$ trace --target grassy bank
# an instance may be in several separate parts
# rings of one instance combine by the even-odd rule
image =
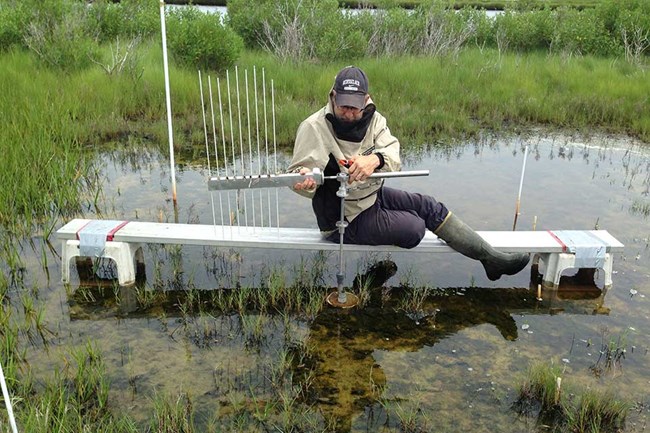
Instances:
[[[588,57],[566,58],[538,53],[526,55],[502,54],[495,50],[464,49],[457,58],[425,58],[421,57],[365,59],[357,63],[369,74],[372,95],[380,111],[388,117],[393,132],[402,139],[405,147],[451,138],[470,136],[485,128],[506,131],[539,126],[627,134],[650,142],[650,109],[646,95],[650,94],[650,84],[644,66],[633,66],[621,60]],[[84,156],[87,150],[111,141],[132,139],[149,140],[166,147],[165,102],[160,47],[152,43],[139,51],[138,58],[142,73],[110,76],[97,67],[73,73],[52,71],[38,66],[30,53],[12,52],[0,56],[0,68],[7,79],[2,81],[0,101],[5,127],[0,130],[0,141],[7,153],[0,163],[0,179],[5,187],[0,192],[0,221],[4,227],[24,227],[27,232],[34,223],[46,223],[83,205],[92,206],[93,196],[82,192],[96,191],[96,180]],[[302,119],[323,105],[333,77],[342,64],[281,63],[266,54],[248,51],[238,61],[239,70],[264,68],[269,79],[273,79],[276,90],[277,138],[280,147],[290,150],[296,128]],[[176,146],[180,149],[204,146],[197,72],[171,65],[171,82]]]
[[[387,115],[393,131],[403,140],[405,146],[434,142],[441,138],[457,138],[471,135],[484,128],[503,130],[540,126],[601,131],[629,135],[650,142],[650,112],[646,95],[650,93],[650,81],[644,68],[631,65],[621,60],[589,57],[566,58],[538,53],[526,55],[502,54],[495,50],[466,49],[456,58],[434,58],[414,57],[360,60],[357,64],[366,70],[370,79],[371,93],[380,111]],[[2,82],[6,89],[0,98],[9,124],[16,126],[0,132],[5,143],[32,142],[24,135],[39,129],[45,130],[53,140],[77,143],[73,148],[90,148],[129,136],[160,142],[165,149],[166,137],[164,88],[160,47],[150,44],[139,56],[143,72],[141,77],[107,75],[97,68],[81,71],[66,79],[59,73],[35,67],[30,54],[10,54],[0,57],[0,69],[9,71],[15,78]],[[274,81],[276,92],[277,134],[280,147],[290,150],[295,131],[301,120],[324,104],[334,76],[342,64],[283,64],[267,54],[247,51],[237,63],[240,71],[264,68],[268,79]],[[197,71],[175,67],[171,64],[171,88],[177,147],[204,145]],[[218,76],[225,83],[225,73],[210,75],[214,83]]]

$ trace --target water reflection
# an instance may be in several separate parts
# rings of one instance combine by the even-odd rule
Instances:
[[[399,303],[399,294],[394,294],[381,305],[375,305],[347,312],[331,309],[324,310],[311,325],[309,337],[316,348],[311,355],[311,364],[315,379],[313,386],[316,396],[313,401],[323,412],[335,419],[338,431],[350,431],[354,419],[364,413],[368,407],[375,406],[375,414],[370,420],[369,431],[375,431],[386,422],[386,415],[377,403],[382,397],[382,390],[386,385],[386,377],[382,368],[373,355],[378,351],[416,352],[426,346],[433,346],[467,328],[488,324],[495,326],[505,340],[517,340],[519,332],[513,314],[540,315],[556,314],[561,311],[570,311],[574,314],[591,314],[605,311],[602,306],[604,295],[601,291],[584,292],[585,298],[567,301],[554,294],[546,294],[540,302],[531,290],[520,288],[498,289],[474,288],[459,288],[447,290],[427,297],[421,310],[415,312],[392,308]]]
[[[364,414],[373,413],[366,421],[370,432],[389,422],[385,407],[380,403],[387,381],[382,365],[373,355],[378,352],[416,352],[425,347],[431,347],[466,329],[487,324],[496,328],[505,341],[516,341],[526,329],[519,329],[514,317],[564,314],[581,315],[608,314],[610,310],[604,306],[606,292],[593,286],[593,274],[579,275],[563,279],[562,290],[539,290],[540,275],[532,272],[529,287],[497,288],[472,287],[450,288],[412,287],[388,287],[381,285],[396,272],[396,264],[385,260],[371,267],[369,271],[355,277],[354,281],[370,289],[363,306],[349,310],[323,307],[314,318],[306,321],[308,331],[303,345],[290,347],[303,352],[295,354],[300,361],[293,364],[295,385],[310,389],[303,397],[306,404],[315,408],[326,417],[328,425],[336,431],[352,432],[354,421]],[[181,322],[200,322],[204,316],[222,323],[219,328],[240,334],[236,339],[250,348],[268,343],[265,331],[259,330],[257,335],[246,323],[267,315],[269,321],[282,312],[264,308],[256,310],[245,307],[245,311],[222,311],[219,306],[238,304],[222,300],[221,296],[239,298],[237,290],[221,290],[219,305],[215,303],[215,293],[202,293],[186,286],[151,294],[156,299],[146,301],[138,291],[149,290],[142,280],[136,287],[126,288],[112,285],[108,279],[99,280],[91,273],[83,272],[83,265],[81,275],[89,278],[69,297],[70,317],[74,320],[102,320],[110,317],[154,319],[161,316],[168,318],[178,317]],[[212,348],[210,341],[221,341],[220,331],[197,333],[195,326],[184,327],[185,335],[180,332],[175,337],[184,337],[203,350]],[[268,391],[272,386],[258,369],[254,380],[251,372],[247,383],[241,385]],[[222,373],[224,379],[232,380],[232,374],[226,370]],[[322,299],[332,289],[321,288]],[[216,383],[218,389],[227,389],[227,383]],[[240,322],[234,326],[231,322],[234,315]],[[299,311],[286,311],[285,314],[299,315]]]

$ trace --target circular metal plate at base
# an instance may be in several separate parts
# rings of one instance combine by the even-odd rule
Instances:
[[[329,294],[326,298],[327,303],[335,307],[340,308],[345,308],[343,309],[351,308],[357,305],[359,301],[358,297],[351,293],[345,292],[345,302],[341,303],[338,299],[339,295],[338,291],[334,291]]]

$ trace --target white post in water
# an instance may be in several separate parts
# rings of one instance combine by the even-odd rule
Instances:
[[[170,157],[170,167],[172,179],[172,196],[174,207],[177,203],[175,172],[175,165],[173,139],[172,118],[171,102],[169,80],[168,62],[166,40],[165,11],[165,4],[164,0],[160,0],[160,14],[162,39],[163,61],[165,84],[167,114],[168,130],[168,134]]]
[[[18,433],[18,431],[11,404],[11,402],[3,371],[2,367],[0,362],[0,380],[2,388],[2,391],[6,406],[7,410],[8,417],[10,422],[13,433]]]
[[[520,213],[520,207],[521,197],[523,185],[526,163],[528,151],[528,145],[526,145],[525,149],[522,169],[520,181],[518,194],[516,202],[515,212],[513,224],[513,231],[515,231],[518,217]]]

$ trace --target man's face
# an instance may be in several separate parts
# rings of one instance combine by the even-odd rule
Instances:
[[[333,102],[334,114],[336,118],[343,122],[349,123],[353,123],[358,121],[362,118],[363,114],[363,110],[354,107],[346,106],[339,106],[337,105],[334,97],[332,98]],[[367,102],[368,97],[367,95],[366,100]]]

